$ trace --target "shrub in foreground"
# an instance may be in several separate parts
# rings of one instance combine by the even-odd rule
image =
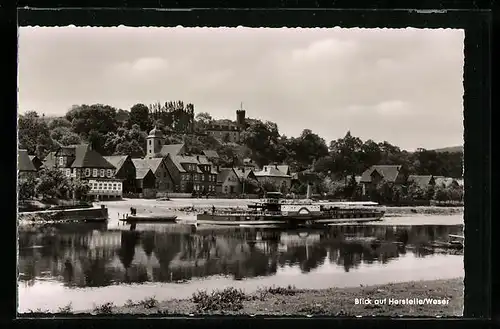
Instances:
[[[193,294],[191,301],[196,304],[197,309],[199,312],[214,311],[235,311],[239,310],[243,308],[243,303],[247,298],[246,294],[241,290],[230,287],[225,289],[221,291],[217,290],[209,294],[205,291],[200,291]]]

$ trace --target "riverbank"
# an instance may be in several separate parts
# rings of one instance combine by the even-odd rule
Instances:
[[[202,291],[194,294],[190,299],[175,299],[158,302],[153,296],[140,301],[128,301],[124,306],[116,306],[111,303],[97,305],[94,309],[82,313],[103,314],[122,314],[177,315],[197,314],[202,315],[263,315],[282,316],[286,315],[367,316],[461,316],[463,311],[463,277],[454,279],[410,282],[351,288],[335,288],[319,290],[302,290],[291,287],[282,288],[274,287],[259,290],[251,294],[232,288],[207,293]],[[70,306],[60,309],[64,313],[70,313]],[[356,298],[362,299],[364,303],[356,303]],[[393,304],[396,300],[401,301],[397,304]]]
[[[118,201],[107,201],[97,203],[106,205],[111,210],[121,214],[130,213],[130,207],[136,208],[138,213],[156,213],[160,214],[169,213],[177,215],[179,219],[192,219],[198,214],[207,211],[211,211],[212,207],[220,209],[240,211],[246,209],[248,205],[259,200],[241,199],[172,199],[168,201],[164,201],[147,199],[125,199]],[[428,206],[415,206],[413,207],[384,207],[386,211],[385,217],[405,217],[417,215],[454,215],[463,214],[465,207],[450,207]]]

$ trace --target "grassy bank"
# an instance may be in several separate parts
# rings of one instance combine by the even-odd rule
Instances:
[[[449,215],[462,214],[464,211],[464,207],[450,207],[428,206],[405,207],[386,207],[386,217],[395,217],[417,215]]]
[[[283,288],[277,287],[263,288],[254,293],[248,294],[233,288],[227,288],[221,291],[206,292],[202,291],[195,293],[190,299],[159,301],[152,297],[139,301],[128,301],[124,306],[116,306],[111,303],[96,306],[90,313],[100,315],[116,314],[181,315],[191,314],[198,315],[268,315],[279,316],[288,315],[365,316],[397,316],[401,315],[414,316],[461,316],[463,307],[463,278],[457,279],[410,282],[363,287],[347,288],[336,288],[320,290],[301,290],[290,287]],[[407,299],[417,298],[421,299],[430,298],[434,300],[445,301],[445,304],[403,305],[389,305],[389,299]],[[372,304],[355,304],[355,298],[371,300]],[[59,309],[60,313],[73,313],[70,306]],[[386,300],[385,304],[376,305],[375,300]]]

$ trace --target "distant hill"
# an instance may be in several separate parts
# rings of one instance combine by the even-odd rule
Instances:
[[[453,153],[463,152],[464,149],[463,146],[455,146],[451,147],[447,147],[445,148],[435,149],[434,151],[442,153],[442,152],[446,152]]]

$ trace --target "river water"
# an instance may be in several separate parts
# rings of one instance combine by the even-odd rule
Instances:
[[[464,277],[463,253],[436,249],[428,245],[434,241],[447,241],[449,234],[462,234],[462,225],[380,225],[335,226],[319,230],[294,230],[243,228],[194,228],[183,224],[139,225],[134,232],[112,220],[109,224],[64,224],[19,228],[19,258],[18,309],[21,313],[33,310],[55,310],[71,303],[74,310],[89,310],[108,301],[120,306],[130,299],[135,301],[154,296],[159,300],[175,298],[187,298],[200,289],[210,290],[233,286],[250,292],[265,286],[292,286],[313,289],[379,284],[408,281]],[[448,222],[452,216],[422,216],[432,223]],[[419,216],[414,216],[411,221],[416,222]]]

